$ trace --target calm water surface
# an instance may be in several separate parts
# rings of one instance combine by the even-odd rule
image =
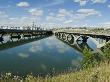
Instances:
[[[31,42],[20,46],[4,50],[0,51],[0,72],[9,72],[16,73],[20,75],[25,75],[30,73],[37,74],[45,74],[52,73],[54,69],[55,72],[61,72],[65,70],[66,70],[71,67],[73,69],[79,68],[81,62],[83,58],[83,57],[82,53],[73,48],[59,40],[54,36],[50,36],[52,37],[45,38],[38,41]]]

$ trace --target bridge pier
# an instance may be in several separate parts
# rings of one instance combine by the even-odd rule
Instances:
[[[64,41],[65,33],[61,33],[61,37],[60,35],[61,39],[63,39]]]
[[[110,41],[110,37],[106,37],[106,42]]]
[[[58,38],[60,38],[60,33],[58,33]]]
[[[58,38],[62,39],[61,38],[61,33],[58,33]]]
[[[62,35],[63,33],[61,31],[60,35],[60,39],[62,39]]]
[[[87,39],[90,37],[88,37],[84,35],[85,36],[80,36],[82,37],[82,41],[85,42],[87,42]]]
[[[2,33],[0,37],[0,42],[2,43],[4,41],[3,37],[4,33]]]
[[[67,39],[67,34],[65,33],[63,33],[62,38],[65,42]]]
[[[68,34],[67,38],[67,42],[71,44],[73,44],[75,39],[73,35],[72,34]]]
[[[2,43],[4,41],[3,37],[0,37],[0,42]]]

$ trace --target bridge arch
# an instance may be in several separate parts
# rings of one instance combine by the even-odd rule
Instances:
[[[75,36],[72,34],[68,34],[67,37],[67,42],[71,44],[73,44],[75,41]]]

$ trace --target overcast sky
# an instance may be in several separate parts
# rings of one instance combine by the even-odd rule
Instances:
[[[3,24],[8,25],[28,25],[32,23],[33,21],[37,23],[37,24],[46,25],[51,27],[52,26],[61,26],[59,25],[66,26],[75,26],[92,25],[102,25],[102,24],[106,25],[110,24],[110,0],[0,0],[0,24],[3,25]]]

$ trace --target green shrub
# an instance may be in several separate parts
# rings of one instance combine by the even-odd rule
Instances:
[[[92,50],[91,50],[86,47],[85,47],[83,51],[84,58],[82,64],[82,68],[90,68],[95,66],[96,65],[100,64],[100,63],[103,59],[103,57],[98,53],[92,53]]]
[[[110,43],[109,43],[105,45],[102,49],[103,52],[105,57],[106,57],[106,60],[107,58],[110,62]]]

